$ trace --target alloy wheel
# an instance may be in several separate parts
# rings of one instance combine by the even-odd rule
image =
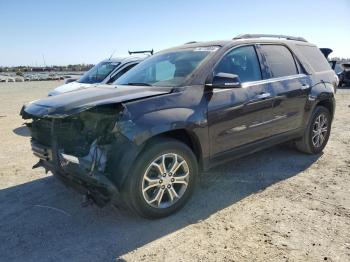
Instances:
[[[151,206],[155,208],[167,208],[175,204],[184,194],[188,186],[190,175],[190,171],[187,163],[183,157],[175,153],[166,153],[153,160],[147,168],[144,174],[142,184],[142,194],[146,202]]]
[[[322,146],[327,136],[328,128],[328,120],[325,114],[323,114],[323,113],[316,117],[313,127],[312,132],[312,140],[313,146],[317,148]]]

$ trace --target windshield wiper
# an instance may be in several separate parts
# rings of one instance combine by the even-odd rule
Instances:
[[[151,84],[140,82],[130,82],[128,83],[127,84],[127,85],[138,86],[153,86]]]

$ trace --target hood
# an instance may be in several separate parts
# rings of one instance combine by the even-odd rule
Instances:
[[[80,89],[91,87],[95,86],[97,84],[91,84],[81,83],[74,81],[76,82],[73,82],[59,86],[53,90],[49,92],[48,96],[53,96],[68,92],[74,91]]]
[[[332,49],[328,48],[320,48],[320,50],[326,58],[327,60],[329,55],[330,54],[334,51]]]
[[[31,118],[31,116],[42,117],[60,118],[78,113],[100,105],[119,103],[138,99],[170,93],[173,89],[170,87],[155,87],[133,86],[121,86],[99,85],[99,86],[62,94],[58,96],[53,96],[31,102],[23,107],[21,111],[22,118]],[[29,113],[29,117],[25,115]]]

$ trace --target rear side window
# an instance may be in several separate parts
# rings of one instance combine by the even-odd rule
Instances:
[[[216,67],[214,71],[216,73],[226,73],[235,74],[239,76],[241,82],[245,82],[261,80],[261,73],[260,66],[255,50],[254,46],[245,46],[243,47],[236,48],[226,54],[221,60]]]
[[[298,45],[298,48],[301,53],[307,60],[310,65],[315,72],[319,72],[326,71],[331,69],[329,64],[325,57],[322,53],[316,46]]]
[[[294,58],[292,54],[289,49],[284,46],[278,45],[261,45],[261,49],[265,57],[270,73],[270,78],[282,77],[287,76],[294,75],[298,74],[298,72]]]

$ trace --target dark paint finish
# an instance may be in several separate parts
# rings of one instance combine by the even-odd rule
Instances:
[[[243,87],[238,89],[212,90],[212,96],[208,104],[208,120],[211,149],[211,155],[214,155],[244,144],[249,143],[258,139],[264,138],[266,130],[265,125],[261,124],[267,119],[271,118],[272,112],[273,98],[258,98],[259,95],[267,92],[265,83],[248,87]]]
[[[38,117],[44,117],[59,118],[78,113],[85,110],[101,105],[110,104],[114,104],[132,100],[154,96],[169,93],[172,88],[161,88],[139,87],[135,86],[131,87],[119,86],[107,86],[105,87],[101,86],[97,88],[90,88],[62,94],[58,96],[53,96],[31,102],[25,108],[26,113]]]
[[[91,88],[41,100],[35,101],[25,106],[22,110],[23,118],[61,118],[103,105],[110,104],[121,104],[120,110],[116,116],[116,121],[113,131],[116,137],[121,136],[123,143],[113,141],[111,157],[109,157],[106,172],[107,177],[120,188],[124,179],[140,151],[147,147],[147,143],[155,136],[181,131],[181,135],[186,135],[183,141],[188,139],[192,142],[202,169],[206,170],[215,165],[236,157],[265,148],[274,144],[300,137],[304,129],[313,109],[319,102],[326,101],[331,106],[333,115],[335,106],[334,95],[334,89],[337,83],[335,75],[332,70],[320,73],[313,73],[309,66],[303,64],[305,60],[296,49],[299,41],[281,40],[246,39],[223,42],[196,43],[176,48],[187,48],[191,46],[222,46],[206,62],[202,64],[188,80],[184,86],[171,88],[166,87],[117,86],[113,88]],[[263,79],[260,81],[243,83],[237,88],[217,89],[205,84],[213,80],[213,69],[226,52],[236,47],[246,45],[255,45],[257,50]],[[275,78],[269,78],[268,64],[259,50],[259,45],[272,43],[287,46],[298,61],[299,74],[291,77]]]

